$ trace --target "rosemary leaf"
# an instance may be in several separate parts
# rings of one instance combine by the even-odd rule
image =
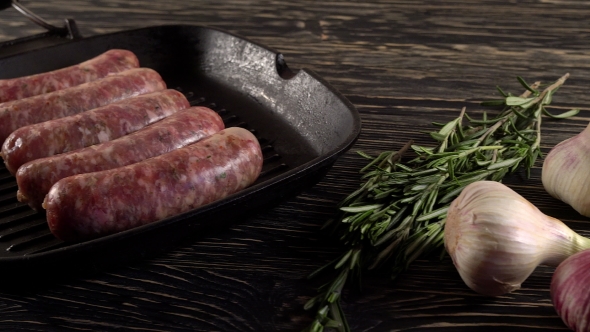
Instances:
[[[490,170],[494,170],[502,168],[508,168],[516,164],[522,160],[522,158],[514,158],[505,160],[502,161],[491,165],[486,169]]]
[[[543,109],[543,113],[548,116],[552,118],[561,119],[571,117],[576,115],[581,111],[578,109],[573,109],[560,114],[555,115],[549,112],[544,108]]]
[[[445,215],[450,207],[444,207],[430,212],[429,214],[423,215],[416,219],[416,221],[424,221],[428,220],[433,219],[442,215]],[[461,189],[463,188],[462,186]]]
[[[521,85],[531,92],[535,95],[537,95],[539,94],[538,90],[537,90],[529,85],[522,77],[518,76],[517,75],[517,79]]]
[[[526,98],[510,96],[505,99],[505,102],[506,106],[520,106],[523,108],[528,108],[524,105],[528,105],[531,102],[535,100],[537,98]]]
[[[481,105],[484,106],[503,106],[505,102],[505,100],[487,100],[489,101],[485,101],[481,102]]]
[[[349,212],[353,213],[360,212],[371,211],[379,208],[383,205],[381,204],[372,204],[374,205],[369,205],[349,207],[342,207],[339,209],[345,212]]]

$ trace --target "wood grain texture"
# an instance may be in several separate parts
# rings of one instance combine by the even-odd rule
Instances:
[[[590,30],[584,23],[590,15],[590,4],[580,1],[500,1],[496,0],[436,1],[273,1],[188,1],[58,0],[50,1],[21,1],[30,9],[58,26],[63,18],[74,18],[84,36],[162,24],[196,24],[222,28],[283,52],[291,69],[310,68],[328,81],[358,107],[364,128],[355,146],[339,160],[320,183],[272,209],[240,221],[229,228],[207,234],[162,255],[25,292],[0,291],[0,331],[89,330],[192,331],[298,331],[311,322],[311,314],[301,309],[321,282],[305,280],[306,275],[338,255],[340,246],[318,229],[333,214],[336,203],[359,185],[357,173],[364,161],[353,152],[361,150],[371,153],[400,148],[410,137],[420,144],[433,144],[424,132],[432,129],[430,121],[445,122],[455,117],[463,106],[476,113],[480,100],[497,97],[496,84],[515,93],[521,92],[515,77],[519,75],[530,81],[550,82],[569,72],[572,76],[554,98],[554,110],[582,108],[580,115],[564,121],[546,120],[543,131],[543,151],[584,129],[589,120],[590,55],[586,48]],[[343,303],[353,331],[543,331],[567,330],[553,309],[549,296],[549,284],[553,268],[539,267],[519,291],[495,299],[474,295],[462,282],[449,259],[419,261],[393,283],[385,273],[365,274],[362,292],[347,288]],[[584,235],[590,235],[590,220],[576,214],[571,208],[551,198],[541,187],[539,166],[527,182],[515,175],[506,182],[546,213],[559,218]],[[11,8],[0,13],[0,41],[43,32]]]

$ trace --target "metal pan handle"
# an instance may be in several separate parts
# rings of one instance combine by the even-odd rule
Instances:
[[[57,27],[49,23],[28,9],[24,6],[17,0],[0,0],[0,10],[3,10],[11,6],[33,22],[49,31],[50,32],[71,39],[81,38],[74,20],[68,19],[65,20],[65,27]]]

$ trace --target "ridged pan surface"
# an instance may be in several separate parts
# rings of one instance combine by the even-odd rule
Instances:
[[[51,266],[56,269],[74,265],[94,265],[146,255],[156,248],[161,250],[192,234],[209,227],[218,226],[277,203],[316,183],[327,171],[337,158],[353,144],[360,132],[359,115],[351,104],[317,75],[307,70],[291,73],[280,53],[221,30],[197,26],[172,25],[152,27],[92,37],[0,58],[0,78],[10,78],[56,69],[84,61],[109,49],[118,48],[131,50],[138,56],[141,66],[152,68],[160,73],[170,88],[175,88],[184,93],[192,104],[207,106],[220,113],[227,127],[238,126],[251,130],[258,138],[264,151],[263,173],[254,185],[225,199],[180,215],[124,232],[81,243],[65,243],[57,239],[49,232],[44,213],[34,211],[16,200],[17,181],[0,165],[0,267],[4,267],[5,275],[14,276]]]

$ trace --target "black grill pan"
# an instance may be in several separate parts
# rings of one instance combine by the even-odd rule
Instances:
[[[265,157],[263,173],[254,185],[225,199],[180,215],[120,233],[81,243],[65,243],[53,237],[47,225],[44,213],[34,211],[16,200],[16,180],[0,165],[0,278],[17,278],[42,272],[44,276],[77,268],[100,267],[107,263],[124,261],[169,248],[180,241],[213,227],[218,227],[275,204],[316,183],[330,168],[338,156],[350,148],[360,133],[360,119],[354,107],[338,92],[313,72],[303,69],[295,73],[289,69],[280,53],[219,29],[188,25],[171,25],[144,28],[85,38],[76,38],[66,41],[60,40],[53,45],[31,50],[18,43],[21,52],[0,45],[0,78],[9,78],[47,71],[81,62],[112,48],[129,49],[137,55],[142,66],[152,68],[160,73],[170,88],[175,88],[184,93],[192,104],[208,106],[220,114],[228,127],[239,126],[249,129],[259,138]]]

